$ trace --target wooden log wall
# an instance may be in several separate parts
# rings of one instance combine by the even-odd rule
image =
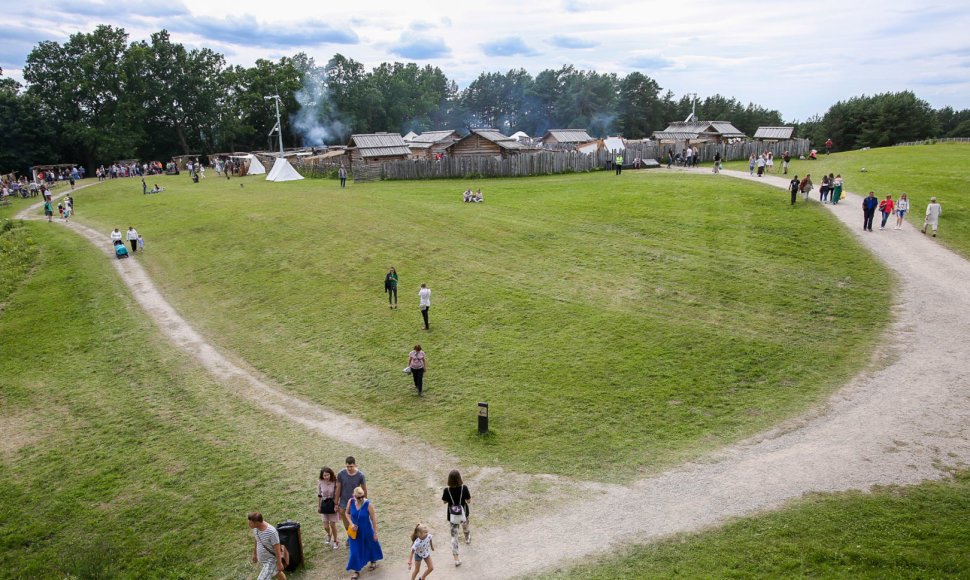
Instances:
[[[448,156],[439,161],[428,159],[396,160],[377,164],[354,163],[350,168],[354,182],[363,182],[381,180],[416,180],[473,177],[508,177],[583,172],[610,168],[616,153],[601,150],[592,154],[585,154],[572,151],[528,151],[510,155],[504,159],[493,156]],[[766,150],[771,151],[775,158],[780,159],[785,151],[789,151],[793,158],[808,154],[811,146],[806,138],[772,143],[752,141],[728,145],[724,144],[706,144],[698,147],[701,162],[711,162],[719,150],[724,160],[745,160],[753,153],[758,155]],[[654,144],[632,143],[622,152],[625,166],[631,166],[636,158],[653,159],[665,163],[667,147]],[[338,162],[318,162],[313,164],[315,170],[340,166]]]

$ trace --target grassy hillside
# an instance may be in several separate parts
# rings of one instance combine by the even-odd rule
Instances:
[[[896,199],[905,192],[911,203],[911,211],[907,218],[912,225],[921,226],[930,197],[936,196],[943,207],[938,240],[942,244],[970,259],[970,176],[966,169],[970,154],[970,143],[939,143],[931,145],[885,148],[821,155],[817,161],[793,161],[789,172],[803,176],[808,172],[812,173],[815,186],[814,196],[816,200],[821,176],[830,173],[843,175],[847,190],[864,195],[873,190],[881,198],[890,193]],[[747,162],[733,162],[727,165],[732,169],[747,170]],[[781,173],[780,164],[776,163],[776,175]]]
[[[757,517],[740,519],[711,531],[624,550],[617,555],[604,557],[597,562],[560,570],[540,576],[543,580],[636,578],[640,579],[697,578],[770,578],[885,579],[970,578],[970,560],[966,548],[970,536],[966,523],[970,515],[970,474],[957,474],[953,482],[931,482],[920,486],[882,488],[869,495],[856,492],[816,496],[797,502],[789,508]]]
[[[326,551],[314,507],[317,471],[322,464],[340,467],[346,454],[356,454],[382,504],[381,523],[403,540],[414,515],[405,508],[398,514],[384,505],[413,506],[413,493],[424,485],[392,466],[376,467],[367,453],[308,432],[304,428],[263,414],[216,384],[185,355],[168,346],[122,288],[110,261],[58,224],[42,222],[0,234],[0,370],[0,551],[4,562],[0,578],[239,578],[256,576],[245,513],[260,509],[273,524],[288,518],[303,522],[306,552],[317,570],[343,571],[347,554]]]
[[[272,184],[256,178],[191,182],[186,177],[158,179],[167,192],[143,197],[138,180],[118,180],[81,192],[77,218],[105,232],[133,224],[145,237],[148,251],[138,256],[180,311],[214,342],[244,358],[299,395],[445,447],[477,463],[624,481],[763,429],[817,401],[858,369],[885,324],[891,284],[888,274],[850,240],[830,216],[815,206],[788,207],[782,191],[716,178],[641,172],[501,180],[355,184],[341,191],[332,180]],[[402,368],[415,342],[429,352],[428,396],[418,401]],[[382,278],[392,264],[401,274],[400,310],[388,309]],[[432,287],[432,331],[422,332],[416,294],[421,281]],[[477,402],[491,403],[491,436],[475,435]],[[484,188],[486,204],[462,204],[459,193],[467,186]]]

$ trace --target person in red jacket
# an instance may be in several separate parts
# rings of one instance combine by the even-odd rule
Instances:
[[[881,201],[879,204],[879,209],[882,213],[882,219],[880,229],[885,229],[885,226],[889,217],[893,213],[894,209],[894,203],[891,195],[887,195],[885,200]]]

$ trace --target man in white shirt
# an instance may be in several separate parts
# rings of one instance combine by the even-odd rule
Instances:
[[[422,283],[419,292],[420,308],[424,322],[424,330],[429,330],[429,317],[428,313],[430,308],[430,300],[431,290],[427,287],[425,283]]]
[[[131,244],[132,253],[137,252],[137,245],[138,235],[136,230],[130,225],[127,234],[127,241]]]
[[[930,204],[927,206],[925,219],[923,227],[921,231],[924,235],[926,232],[927,226],[931,226],[933,232],[932,236],[936,238],[939,219],[942,213],[942,207],[937,201],[936,197],[931,197]]]

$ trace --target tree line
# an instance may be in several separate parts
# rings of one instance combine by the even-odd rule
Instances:
[[[224,56],[206,48],[189,50],[172,40],[165,29],[151,35],[150,40],[130,42],[124,29],[101,25],[91,32],[74,34],[64,43],[42,41],[29,53],[23,75],[27,86],[0,77],[0,172],[19,171],[38,163],[81,163],[89,168],[122,159],[167,159],[173,155],[274,149],[269,133],[276,124],[273,102],[264,97],[279,94],[285,111],[281,129],[285,146],[344,144],[352,133],[397,132],[493,127],[509,135],[519,130],[536,137],[553,128],[584,128],[593,136],[619,135],[641,139],[677,120],[684,120],[695,106],[698,119],[729,121],[749,136],[760,126],[797,125],[797,134],[819,143],[831,138],[841,150],[935,137],[970,136],[970,110],[934,109],[910,92],[858,97],[833,105],[825,114],[800,122],[783,122],[780,112],[716,94],[697,101],[662,89],[657,81],[637,71],[623,76],[576,69],[571,64],[532,75],[523,69],[484,73],[462,90],[436,66],[385,62],[369,71],[361,63],[337,53],[323,66],[303,53],[273,61],[261,59],[250,67],[228,65]]]

